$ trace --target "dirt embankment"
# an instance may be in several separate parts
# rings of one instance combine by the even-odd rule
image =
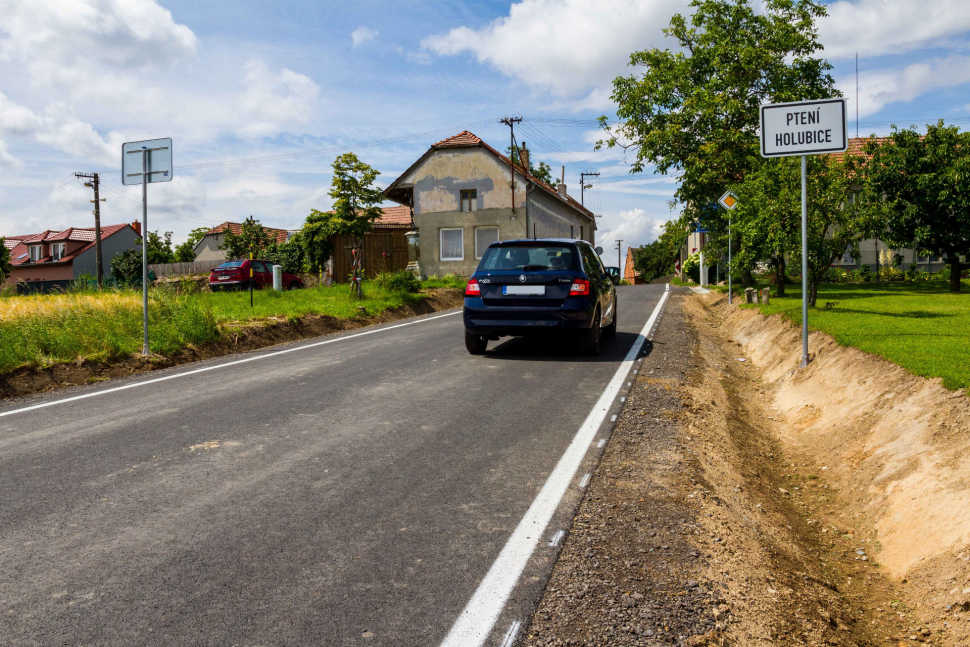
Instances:
[[[840,528],[838,535],[853,538],[857,563],[867,563],[870,570],[884,575],[896,593],[889,607],[870,600],[867,611],[877,616],[903,614],[907,635],[945,645],[970,645],[970,439],[970,400],[963,393],[944,390],[939,381],[917,377],[884,359],[836,344],[829,336],[814,332],[810,338],[811,366],[796,371],[801,351],[800,330],[777,316],[768,319],[755,311],[728,307],[724,298],[712,294],[701,300],[717,313],[722,333],[738,345],[763,372],[777,420],[777,434],[792,459],[792,474],[801,481],[810,480],[812,495],[824,487],[827,495],[817,500],[819,524]]]
[[[148,358],[136,356],[103,363],[84,360],[41,368],[25,368],[0,377],[0,399],[22,396],[121,377],[230,354],[258,349],[282,343],[326,335],[399,320],[449,309],[461,305],[463,297],[460,289],[437,289],[428,291],[422,301],[386,311],[380,314],[346,319],[320,315],[306,315],[296,319],[274,318],[238,325],[222,325],[222,338],[211,343],[198,346],[189,346],[170,356],[154,355]]]
[[[777,436],[777,416],[770,410],[771,390],[751,361],[738,362],[739,350],[719,333],[720,321],[694,296],[674,295],[652,350],[634,386],[565,543],[542,600],[524,638],[525,645],[742,645],[746,646],[809,645],[893,645],[910,630],[909,619],[895,615],[891,584],[855,553],[856,545],[843,528],[821,519],[816,500],[801,496],[807,490],[823,499],[831,496],[826,486],[806,485],[794,475],[793,460]],[[873,600],[888,612],[881,615],[866,610]],[[851,581],[862,581],[865,595],[855,594]]]

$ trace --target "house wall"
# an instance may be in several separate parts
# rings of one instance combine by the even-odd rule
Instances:
[[[525,237],[525,209],[517,208],[515,214],[509,209],[485,209],[473,212],[448,211],[418,214],[414,215],[415,224],[420,234],[419,242],[422,265],[428,275],[442,275],[460,272],[469,275],[474,272],[480,259],[475,259],[475,227],[497,226],[499,230],[499,241]],[[440,261],[440,228],[463,228],[464,261]]]
[[[71,262],[36,265],[18,266],[14,267],[11,272],[4,285],[9,285],[21,280],[26,281],[31,281],[72,280],[73,276]]]
[[[510,182],[511,175],[509,167],[483,148],[440,149],[400,180],[402,184],[414,186],[414,214],[449,212],[460,212],[460,190],[477,189],[478,210],[499,209],[510,209],[512,205]],[[525,186],[524,177],[517,173],[515,184],[515,203],[517,207],[525,203]]]
[[[129,226],[121,229],[102,241],[103,270],[105,278],[111,276],[111,260],[116,255],[128,249],[136,248],[135,241],[138,237],[134,230]],[[86,273],[93,277],[96,277],[96,248],[92,246],[74,258],[73,263],[73,279]]]
[[[540,238],[553,237],[583,239],[595,245],[595,231],[588,219],[579,217],[575,212],[568,208],[563,200],[538,189],[533,189],[528,196],[528,229],[527,236]]]
[[[195,248],[195,261],[205,261],[226,260],[226,252],[218,248],[224,243],[224,235],[220,233],[218,234],[208,234],[202,238]]]

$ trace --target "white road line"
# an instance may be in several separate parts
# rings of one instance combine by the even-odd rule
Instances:
[[[518,621],[513,621],[505,635],[500,647],[511,647],[514,643],[518,633],[521,627],[521,623]]]
[[[582,479],[579,485],[579,488],[585,488],[589,483],[591,479],[591,473],[587,473]]]
[[[598,448],[602,448],[604,447],[606,443],[606,439],[604,438],[605,439],[600,439],[600,440],[597,446]]]
[[[540,491],[443,641],[440,647],[480,647],[488,638],[519,578],[583,460],[590,444],[604,420],[628,373],[669,295],[669,288],[663,295],[621,364]]]
[[[611,422],[615,422],[617,419],[617,415],[615,414],[611,416]]]
[[[56,405],[104,395],[188,376],[282,355],[355,338],[451,316],[462,313],[459,311],[394,325],[345,336],[335,338],[283,350],[276,351],[221,364],[201,368],[166,376],[137,382],[84,394],[38,404],[8,411],[0,412],[0,418]]]
[[[553,537],[548,544],[551,548],[557,546],[564,536],[566,531],[560,529]]]

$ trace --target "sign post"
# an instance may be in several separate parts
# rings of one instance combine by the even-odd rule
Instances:
[[[143,211],[142,232],[143,270],[143,356],[150,356],[148,318],[148,271],[147,254],[148,228],[147,185],[150,183],[171,181],[173,175],[172,162],[172,138],[161,139],[124,143],[122,151],[122,184],[127,185],[142,184]]]
[[[841,153],[847,150],[847,136],[846,103],[844,97],[819,100],[777,104],[762,105],[760,109],[761,139],[761,156],[767,157],[801,156],[802,287],[803,351],[800,366],[804,369],[808,364],[808,308],[807,209],[807,155]]]
[[[731,191],[726,191],[717,202],[729,212],[729,238],[728,261],[728,276],[729,298],[729,306],[732,302],[732,234],[731,226],[732,222],[730,212],[734,210],[739,202],[737,198]]]

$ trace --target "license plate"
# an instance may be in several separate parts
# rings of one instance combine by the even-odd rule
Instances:
[[[218,280],[226,280],[230,278],[228,275],[220,275],[216,278],[218,278]]]
[[[508,285],[503,286],[503,295],[545,295],[545,286]]]

